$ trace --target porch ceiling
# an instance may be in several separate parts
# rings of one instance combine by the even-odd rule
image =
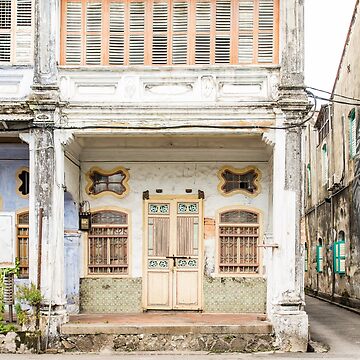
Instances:
[[[106,137],[102,136],[77,136],[73,144],[70,144],[69,149],[81,161],[166,161],[256,161],[268,161],[268,160],[273,149],[263,141],[260,134],[252,135],[214,136],[128,136],[124,137],[116,136],[110,136]]]

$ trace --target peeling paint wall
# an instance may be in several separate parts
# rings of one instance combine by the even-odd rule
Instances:
[[[224,207],[233,205],[246,206],[260,210],[263,215],[263,229],[268,229],[268,190],[270,182],[267,164],[261,163],[257,164],[241,163],[226,163],[234,167],[241,168],[250,165],[258,166],[262,174],[261,186],[264,190],[257,196],[252,198],[241,194],[225,197],[219,193],[217,187],[219,183],[217,172],[225,163],[193,163],[140,164],[134,163],[104,163],[101,167],[105,170],[113,169],[117,166],[125,167],[129,172],[130,178],[129,182],[130,192],[125,198],[120,199],[110,194],[94,199],[83,192],[87,185],[86,174],[91,167],[100,164],[91,162],[83,165],[81,170],[82,176],[81,190],[83,198],[89,201],[93,210],[98,208],[111,206],[129,210],[131,215],[131,226],[132,249],[130,268],[133,277],[142,277],[142,260],[143,242],[143,205],[142,192],[149,189],[150,194],[155,194],[157,189],[161,188],[164,195],[178,195],[185,194],[185,189],[193,189],[194,195],[199,190],[205,191],[204,216],[207,220],[205,244],[206,269],[208,276],[215,271],[215,234],[214,223],[217,211]]]
[[[309,251],[309,269],[305,277],[307,290],[347,305],[360,308],[360,208],[360,164],[359,160],[360,146],[359,130],[360,118],[358,106],[334,103],[331,110],[330,127],[328,135],[319,143],[318,136],[318,131],[314,131],[313,126],[308,126],[305,137],[305,168],[309,162],[311,166],[311,187],[310,194],[307,181],[305,191],[305,215],[307,230],[307,240]],[[360,39],[360,29],[359,8],[355,13],[336,81],[333,93],[355,98],[360,98],[359,57],[358,46]],[[333,267],[333,242],[339,240],[339,234],[342,230],[345,235],[345,274],[334,274]],[[356,112],[357,130],[357,143],[356,156],[352,156],[350,149],[351,132],[349,114],[353,108]],[[324,242],[324,268],[322,273],[316,271],[316,247],[320,237]],[[323,173],[322,148],[325,143],[328,150],[328,180],[324,179]]]
[[[29,155],[27,146],[19,144],[0,144],[0,196],[2,199],[2,211],[13,211],[15,212],[23,209],[27,209],[29,205],[28,199],[23,197],[16,191],[17,185],[17,171],[23,167],[29,167]]]

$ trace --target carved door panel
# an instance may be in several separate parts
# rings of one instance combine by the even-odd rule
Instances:
[[[144,297],[145,309],[170,309],[197,310],[201,308],[201,266],[202,260],[200,256],[201,252],[202,212],[202,206],[201,201],[192,199],[183,201],[174,199],[167,200],[145,201],[146,226],[145,267]]]

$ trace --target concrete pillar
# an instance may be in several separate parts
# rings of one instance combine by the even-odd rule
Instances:
[[[306,351],[308,338],[308,319],[304,309],[303,270],[302,254],[300,240],[301,187],[301,173],[300,144],[301,136],[300,127],[293,130],[277,130],[275,136],[275,143],[273,155],[273,243],[278,244],[278,248],[272,250],[270,266],[268,273],[268,314],[272,321],[277,339],[277,343],[281,350],[288,351]]]
[[[34,115],[33,123],[34,127],[30,132],[29,138],[30,158],[30,177],[31,181],[29,205],[30,219],[30,281],[38,283],[39,216],[40,208],[43,212],[42,223],[42,249],[40,282],[44,301],[42,311],[44,315],[41,322],[42,328],[52,337],[58,334],[59,323],[67,322],[67,315],[65,310],[64,267],[64,156],[63,145],[66,141],[66,137],[61,130],[55,130],[56,125],[60,123],[60,107],[58,81],[57,57],[58,4],[59,0],[35,0],[35,14],[34,73],[32,93],[29,97],[28,104]]]
[[[57,88],[58,74],[57,63],[56,59],[58,51],[57,50],[57,30],[59,21],[58,0],[35,0],[35,23],[34,46],[34,52],[35,56],[34,63],[34,87],[47,87],[51,89],[53,87]]]

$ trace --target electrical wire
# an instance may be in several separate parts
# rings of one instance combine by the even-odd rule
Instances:
[[[315,95],[316,98],[320,100],[326,101],[331,103],[335,103],[347,105],[358,106],[360,105],[360,100],[356,103],[343,101],[339,100],[330,99]]]
[[[328,94],[332,96],[334,96],[350,100],[359,101],[360,103],[360,99],[343,95],[338,94],[334,93],[324,90],[308,86],[305,88],[310,89],[320,92]]]

